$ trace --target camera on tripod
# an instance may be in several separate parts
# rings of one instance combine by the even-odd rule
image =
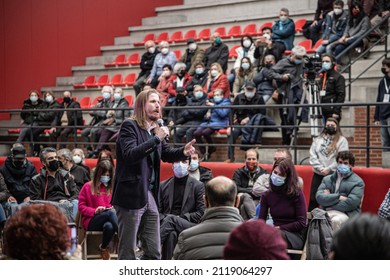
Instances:
[[[322,69],[322,61],[321,57],[317,54],[314,54],[314,55],[310,57],[308,56],[304,56],[305,65],[304,69],[304,73],[306,74],[308,80],[310,81],[314,81]]]

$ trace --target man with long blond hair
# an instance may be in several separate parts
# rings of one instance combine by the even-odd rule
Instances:
[[[111,204],[115,207],[118,216],[119,238],[119,259],[135,259],[137,235],[141,240],[144,259],[161,259],[160,243],[158,201],[160,166],[160,160],[167,162],[172,162],[184,160],[193,153],[195,140],[191,141],[181,148],[171,148],[165,140],[169,133],[167,127],[161,126],[156,122],[161,118],[161,106],[158,92],[152,88],[141,92],[136,98],[133,117],[124,121],[120,129],[116,144],[117,163]]]

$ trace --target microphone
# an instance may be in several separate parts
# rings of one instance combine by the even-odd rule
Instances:
[[[163,127],[164,125],[164,121],[161,119],[159,119],[156,121],[159,126],[159,127]],[[168,142],[169,142],[169,135],[166,135],[165,137],[165,141]]]

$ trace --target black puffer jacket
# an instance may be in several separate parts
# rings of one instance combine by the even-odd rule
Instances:
[[[23,104],[22,110],[35,110],[34,112],[30,112],[22,111],[20,115],[24,122],[24,123],[29,125],[33,123],[33,121],[37,119],[38,116],[40,111],[44,106],[44,101],[40,99],[38,99],[36,104],[33,104],[30,99],[26,99]]]

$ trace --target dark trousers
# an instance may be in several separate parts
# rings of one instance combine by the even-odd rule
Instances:
[[[197,129],[193,134],[198,144],[202,144],[205,143],[202,139],[202,135],[208,145],[209,144],[213,144],[213,141],[211,136],[214,132],[215,130],[211,128],[207,127],[201,127]],[[201,146],[200,149],[202,152],[203,154],[205,151],[205,147]]]
[[[91,231],[102,231],[103,233],[101,248],[103,249],[107,248],[115,233],[118,232],[118,222],[116,214],[113,210],[109,210],[100,213],[94,216],[91,220],[88,226],[88,230]]]
[[[314,173],[312,179],[310,193],[310,199],[308,208],[308,212],[311,212],[313,209],[318,207],[318,204],[316,200],[316,193],[324,177],[324,176]]]
[[[100,136],[98,141],[97,150],[98,151],[102,150],[108,144],[106,144],[109,140],[115,133],[115,131],[113,131],[106,129],[102,129],[100,132]]]
[[[162,260],[168,260],[172,259],[175,246],[177,242],[177,238],[182,231],[191,227],[195,225],[195,224],[188,221],[187,220],[177,216],[168,214],[160,223],[160,235],[162,247]]]
[[[239,137],[242,133],[242,127],[238,127],[236,128],[232,128],[232,135],[233,143],[231,144],[236,144],[236,142]],[[231,148],[233,149],[228,149],[228,158],[232,160],[233,160],[234,155],[234,151],[235,147],[234,146]],[[231,151],[232,150],[232,153]]]
[[[68,142],[68,138],[70,134],[75,132],[74,128],[66,127],[62,128],[57,128],[56,132],[50,134],[49,139],[50,137],[50,142],[54,143],[57,142],[58,137],[60,137],[60,142],[62,142],[62,144],[60,144],[60,148],[66,148],[66,142]]]

